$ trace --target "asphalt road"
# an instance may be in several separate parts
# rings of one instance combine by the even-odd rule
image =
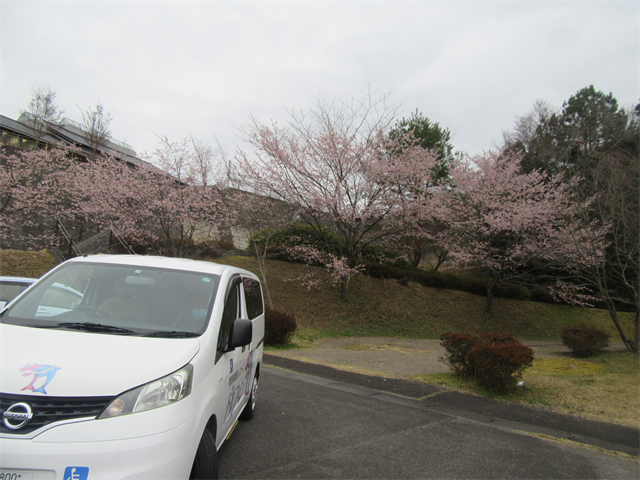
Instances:
[[[241,422],[219,451],[220,478],[495,478],[576,479],[617,478],[640,479],[640,465],[637,461],[566,445],[525,434],[510,426],[479,421],[455,414],[455,410],[436,410],[423,407],[426,403],[416,400],[265,365],[261,379],[256,416],[250,422]]]

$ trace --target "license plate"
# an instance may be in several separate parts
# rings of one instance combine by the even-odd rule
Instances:
[[[33,471],[23,470],[18,470],[0,469],[0,480],[31,480],[33,477]]]

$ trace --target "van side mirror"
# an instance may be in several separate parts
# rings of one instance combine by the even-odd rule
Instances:
[[[230,332],[229,345],[227,351],[233,350],[237,347],[242,347],[250,344],[252,340],[253,326],[251,321],[246,319],[236,319],[233,324]]]

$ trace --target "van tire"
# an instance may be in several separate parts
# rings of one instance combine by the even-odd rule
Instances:
[[[239,417],[242,420],[250,420],[254,417],[257,399],[258,382],[259,376],[256,374],[253,379],[250,395],[248,401]]]
[[[193,480],[214,479],[218,479],[218,460],[214,437],[209,430],[205,429],[198,447],[189,478]]]

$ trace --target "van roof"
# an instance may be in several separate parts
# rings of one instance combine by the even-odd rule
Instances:
[[[73,263],[80,262],[147,267],[154,267],[221,275],[226,270],[231,269],[245,272],[255,277],[252,273],[236,267],[209,262],[182,258],[176,258],[159,256],[135,255],[86,255],[88,256],[74,257],[66,262]]]

